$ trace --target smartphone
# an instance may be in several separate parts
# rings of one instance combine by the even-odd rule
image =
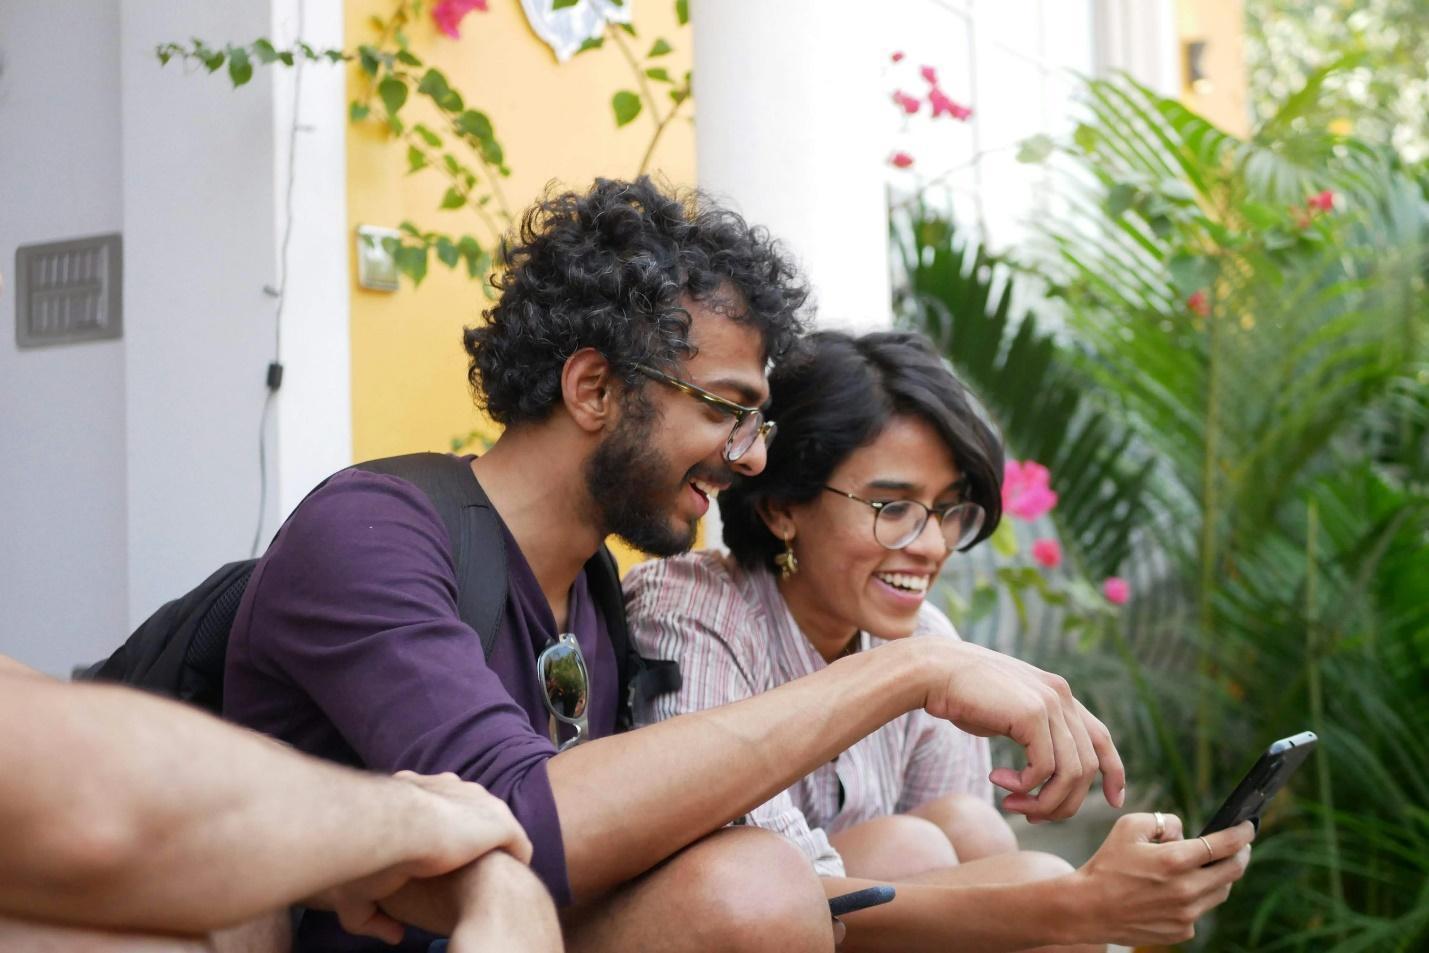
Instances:
[[[1261,815],[1268,803],[1313,751],[1318,739],[1313,732],[1306,731],[1277,741],[1270,745],[1201,831],[1201,836],[1235,826],[1250,819],[1258,829]]]
[[[890,885],[878,885],[830,898],[829,903],[832,916],[837,917],[859,910],[889,902],[895,898],[895,888]]]

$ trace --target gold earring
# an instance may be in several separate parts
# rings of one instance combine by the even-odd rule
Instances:
[[[782,579],[788,579],[798,572],[799,567],[797,559],[792,549],[791,541],[793,537],[792,533],[784,537],[784,552],[776,555],[773,560],[779,570],[779,574]]]

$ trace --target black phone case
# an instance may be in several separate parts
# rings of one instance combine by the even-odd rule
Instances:
[[[1201,836],[1235,826],[1250,819],[1258,829],[1260,817],[1268,803],[1315,748],[1318,739],[1313,732],[1306,731],[1274,742],[1262,755],[1201,831]]]

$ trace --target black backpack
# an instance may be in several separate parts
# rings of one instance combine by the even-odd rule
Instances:
[[[256,559],[225,564],[191,591],[159,608],[108,658],[75,677],[83,679],[122,683],[187,702],[214,713],[221,713],[224,666],[229,633]],[[427,494],[448,530],[458,584],[458,608],[461,619],[480,635],[484,652],[490,657],[506,603],[507,577],[505,538],[497,515],[465,459],[438,453],[420,453],[360,463],[352,468],[396,476],[413,484]],[[617,663],[619,685],[617,730],[631,728],[631,710],[637,691],[644,696],[679,689],[679,672],[673,663],[647,663],[634,651],[629,638],[617,564],[604,545],[585,565],[590,592],[605,620]]]

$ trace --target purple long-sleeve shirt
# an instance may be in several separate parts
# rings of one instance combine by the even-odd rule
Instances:
[[[553,615],[526,560],[504,525],[508,579],[507,603],[491,657],[485,657],[479,636],[458,617],[456,579],[447,530],[425,494],[401,478],[348,469],[306,498],[286,523],[253,572],[231,634],[225,673],[224,715],[319,757],[386,773],[406,769],[428,774],[449,771],[481,784],[507,803],[533,842],[532,867],[561,905],[570,899],[559,820],[547,773],[547,760],[555,754],[535,664],[537,654],[558,635]],[[592,682],[589,715],[592,737],[614,731],[617,675],[613,649],[582,573],[570,593],[568,630],[575,633],[587,660]],[[330,918],[307,916],[300,932],[299,948],[354,950],[367,945],[340,932]],[[412,935],[411,949],[422,949],[424,940]]]

